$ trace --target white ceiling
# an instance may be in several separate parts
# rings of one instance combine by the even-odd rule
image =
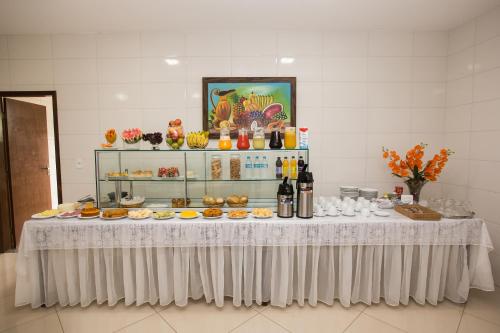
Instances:
[[[481,14],[500,4],[500,0],[141,0],[0,0],[0,34],[43,33],[67,33],[125,31],[212,29],[244,30],[251,29],[305,29],[370,30],[374,29],[395,30],[448,30]]]

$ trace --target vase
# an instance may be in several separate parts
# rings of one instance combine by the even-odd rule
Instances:
[[[420,199],[420,194],[423,187],[427,182],[427,180],[419,179],[413,179],[413,178],[405,181],[405,182],[408,187],[410,193],[413,197],[413,202],[418,203]]]

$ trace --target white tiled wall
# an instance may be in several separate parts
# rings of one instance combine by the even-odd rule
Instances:
[[[478,215],[486,219],[493,242],[496,249],[491,255],[496,282],[500,281],[500,216],[497,206],[500,202],[500,150],[498,146],[500,142],[500,6],[496,9],[451,31],[449,37],[447,100],[445,139],[447,144],[457,152],[450,160],[449,169],[444,173],[443,182],[444,193],[452,197],[466,198],[471,202]]]
[[[93,173],[93,150],[102,140],[105,128],[115,127],[119,130],[130,127],[141,127],[148,131],[165,130],[170,119],[179,117],[185,120],[187,130],[201,129],[201,76],[297,76],[297,111],[298,125],[311,127],[312,168],[315,173],[317,192],[327,194],[335,193],[340,183],[374,186],[383,191],[391,190],[396,182],[389,174],[380,156],[382,145],[403,150],[421,141],[439,145],[443,142],[447,71],[446,54],[448,37],[446,32],[373,32],[263,31],[253,30],[232,33],[220,31],[170,32],[66,35],[0,36],[0,90],[57,89],[59,107],[63,192],[65,200],[72,200],[84,194],[94,192]],[[432,184],[425,189],[427,195],[441,192],[440,184]],[[281,57],[293,57],[295,62],[288,64],[280,63]],[[166,58],[179,60],[176,66],[167,65]],[[467,86],[463,83],[454,88],[462,92]],[[458,62],[456,72],[459,76],[463,70]],[[486,57],[485,65],[496,61]],[[462,42],[459,37],[456,48]],[[75,168],[81,162],[82,168]]]

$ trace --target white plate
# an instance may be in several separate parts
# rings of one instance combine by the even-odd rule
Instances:
[[[248,217],[248,214],[247,216],[237,217],[230,217],[228,214],[228,218],[231,219],[235,219],[239,220],[240,219],[244,219]]]
[[[100,217],[101,219],[106,220],[115,220],[122,219],[128,217],[127,215],[116,217],[107,218],[103,217],[102,213],[101,212]]]
[[[188,219],[186,220],[193,219],[197,218],[201,216],[202,215],[198,212],[196,216],[192,217],[182,217],[179,213],[179,218],[184,219]]]
[[[101,217],[99,215],[86,217],[80,215],[79,214],[78,219],[93,219]]]
[[[316,213],[312,214],[317,217],[326,217],[327,216],[326,212],[324,215],[319,215]]]
[[[31,216],[32,219],[47,219],[52,218],[57,216],[57,214],[56,214],[49,216],[45,216],[41,215],[38,213]]]
[[[327,214],[327,216],[333,217],[337,217],[341,214],[337,213],[335,214]]]
[[[56,217],[62,219],[76,218],[81,214],[77,213],[79,214],[72,216],[63,216],[64,213],[59,213],[61,214],[56,215]]]
[[[150,216],[138,217],[134,217],[128,216],[129,219],[136,220],[141,220],[146,219],[152,217]]]
[[[354,213],[352,214],[342,213],[343,216],[353,217],[357,215]]]
[[[153,219],[158,220],[166,220],[171,219],[175,217],[175,214],[174,216],[160,217],[154,217],[154,216],[153,214]]]
[[[219,216],[214,216],[210,217],[206,216],[203,216],[204,219],[218,219],[222,218],[223,214]]]
[[[251,217],[258,219],[267,219],[272,218],[274,214],[270,216],[257,216],[253,214],[251,214]]]
[[[391,214],[389,212],[385,211],[374,211],[373,214],[380,217],[389,217]]]

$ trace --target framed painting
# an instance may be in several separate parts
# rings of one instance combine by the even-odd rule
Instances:
[[[210,138],[218,138],[220,129],[224,127],[230,128],[232,138],[237,137],[238,129],[245,128],[251,131],[256,127],[264,127],[267,138],[272,130],[280,129],[283,133],[285,127],[296,125],[296,77],[204,77],[202,81],[203,87],[203,130],[210,132]]]

